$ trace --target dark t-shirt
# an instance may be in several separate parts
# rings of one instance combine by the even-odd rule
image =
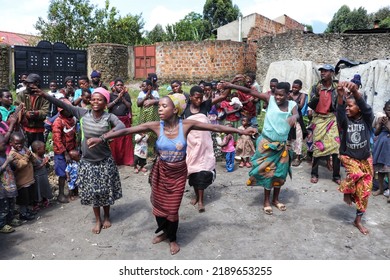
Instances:
[[[212,100],[210,99],[207,100],[201,103],[199,113],[201,113],[207,116],[209,111],[211,110],[212,104]],[[190,102],[188,103],[183,115],[185,119],[186,118],[187,118],[194,114],[192,112],[191,114],[190,105],[191,104]]]
[[[341,105],[337,105],[337,120],[342,130],[340,149],[340,154],[348,156],[355,159],[362,160],[369,158],[371,154],[370,151],[370,140],[372,128],[372,124],[374,117],[372,109],[369,105],[367,105],[363,98],[359,99],[356,102],[360,109],[363,116],[356,120],[346,117],[345,106]]]
[[[109,112],[117,116],[124,116],[129,114],[129,110],[123,101],[118,101],[109,111]],[[118,94],[110,93],[110,102],[113,102],[118,96]],[[123,97],[124,97],[126,101],[131,103],[131,99],[129,94],[127,93],[125,93]]]

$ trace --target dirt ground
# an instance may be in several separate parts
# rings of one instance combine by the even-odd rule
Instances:
[[[5,260],[182,260],[390,260],[390,226],[389,211],[390,205],[384,196],[370,197],[368,210],[363,219],[364,224],[372,232],[367,236],[362,235],[352,224],[355,214],[355,208],[347,206],[342,200],[342,194],[338,192],[337,185],[330,180],[332,174],[324,167],[320,167],[320,181],[314,185],[309,182],[310,167],[306,162],[297,167],[293,167],[293,179],[288,179],[281,192],[281,201],[287,205],[287,211],[281,212],[275,208],[272,216],[265,215],[262,210],[263,188],[245,186],[248,169],[236,166],[236,170],[231,173],[224,172],[224,162],[217,162],[217,179],[205,192],[206,212],[200,214],[190,202],[194,192],[187,184],[180,211],[180,221],[177,240],[182,250],[175,256],[170,255],[168,242],[152,245],[156,223],[152,214],[150,199],[150,187],[147,182],[148,176],[143,174],[134,174],[132,167],[120,167],[123,192],[123,198],[117,201],[112,208],[112,227],[101,231],[98,235],[91,233],[94,222],[92,207],[81,206],[79,200],[66,204],[60,204],[54,201],[50,208],[40,211],[36,220],[28,222],[17,228],[15,233],[0,235],[0,259]]]

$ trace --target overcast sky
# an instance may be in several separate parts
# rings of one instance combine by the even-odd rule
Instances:
[[[312,25],[315,33],[322,33],[326,27],[327,24],[342,5],[348,5],[351,9],[363,7],[370,13],[375,12],[381,8],[390,5],[386,0],[324,0],[320,1],[314,0],[233,0],[233,4],[237,4],[244,16],[254,13],[258,13],[271,19],[277,18],[281,15],[285,14],[301,23]],[[205,0],[148,0],[144,2],[137,0],[110,0],[110,6],[116,7],[123,16],[129,14],[136,15],[141,14],[145,22],[145,30],[150,30],[158,23],[164,27],[168,24],[175,23],[192,11],[202,14]],[[20,0],[16,1],[0,0],[1,9],[0,30],[20,33],[33,34],[37,34],[33,26],[37,21],[39,16],[46,20],[50,0]],[[92,0],[89,2],[98,5],[101,9],[104,4],[104,0]]]

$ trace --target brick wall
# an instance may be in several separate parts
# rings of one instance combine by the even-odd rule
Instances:
[[[326,63],[330,63],[334,65],[342,58],[346,58],[353,61],[367,62],[376,59],[386,59],[390,58],[390,38],[389,34],[329,34],[319,34],[305,33],[298,31],[290,31],[292,32],[270,36],[259,39],[257,47],[257,77],[260,82],[264,80],[269,66],[273,61],[292,60],[297,60],[312,61],[319,64]]]
[[[188,42],[174,42],[158,43],[156,46],[156,72],[160,81],[170,82],[172,79],[177,79],[191,83],[196,83],[203,79],[207,81],[232,78],[235,74],[250,71],[254,71],[256,67],[256,53],[250,46],[244,43],[229,41],[210,41],[196,42],[190,41]]]
[[[10,72],[11,66],[11,59],[10,61],[11,55],[11,47],[7,45],[3,44],[0,44],[0,88],[10,88],[11,86],[11,70]]]

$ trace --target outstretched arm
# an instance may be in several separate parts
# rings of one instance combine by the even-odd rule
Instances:
[[[249,94],[266,102],[270,101],[269,100],[269,95],[265,93],[260,93],[255,89],[245,87],[241,86],[226,82],[225,81],[222,85],[223,88],[226,89],[235,89],[245,93]]]
[[[87,144],[89,148],[92,148],[98,144],[104,142],[106,142],[111,139],[127,135],[136,133],[149,132],[155,132],[158,136],[159,132],[160,122],[148,122],[144,123],[137,126],[126,128],[115,131],[112,130],[103,135],[98,138],[91,138],[87,140]]]
[[[216,125],[207,123],[203,123],[198,121],[186,119],[182,121],[184,125],[186,130],[186,136],[192,130],[212,131],[216,132],[233,133],[237,133],[241,135],[253,135],[259,132],[256,128],[250,127],[244,130],[222,125]]]

